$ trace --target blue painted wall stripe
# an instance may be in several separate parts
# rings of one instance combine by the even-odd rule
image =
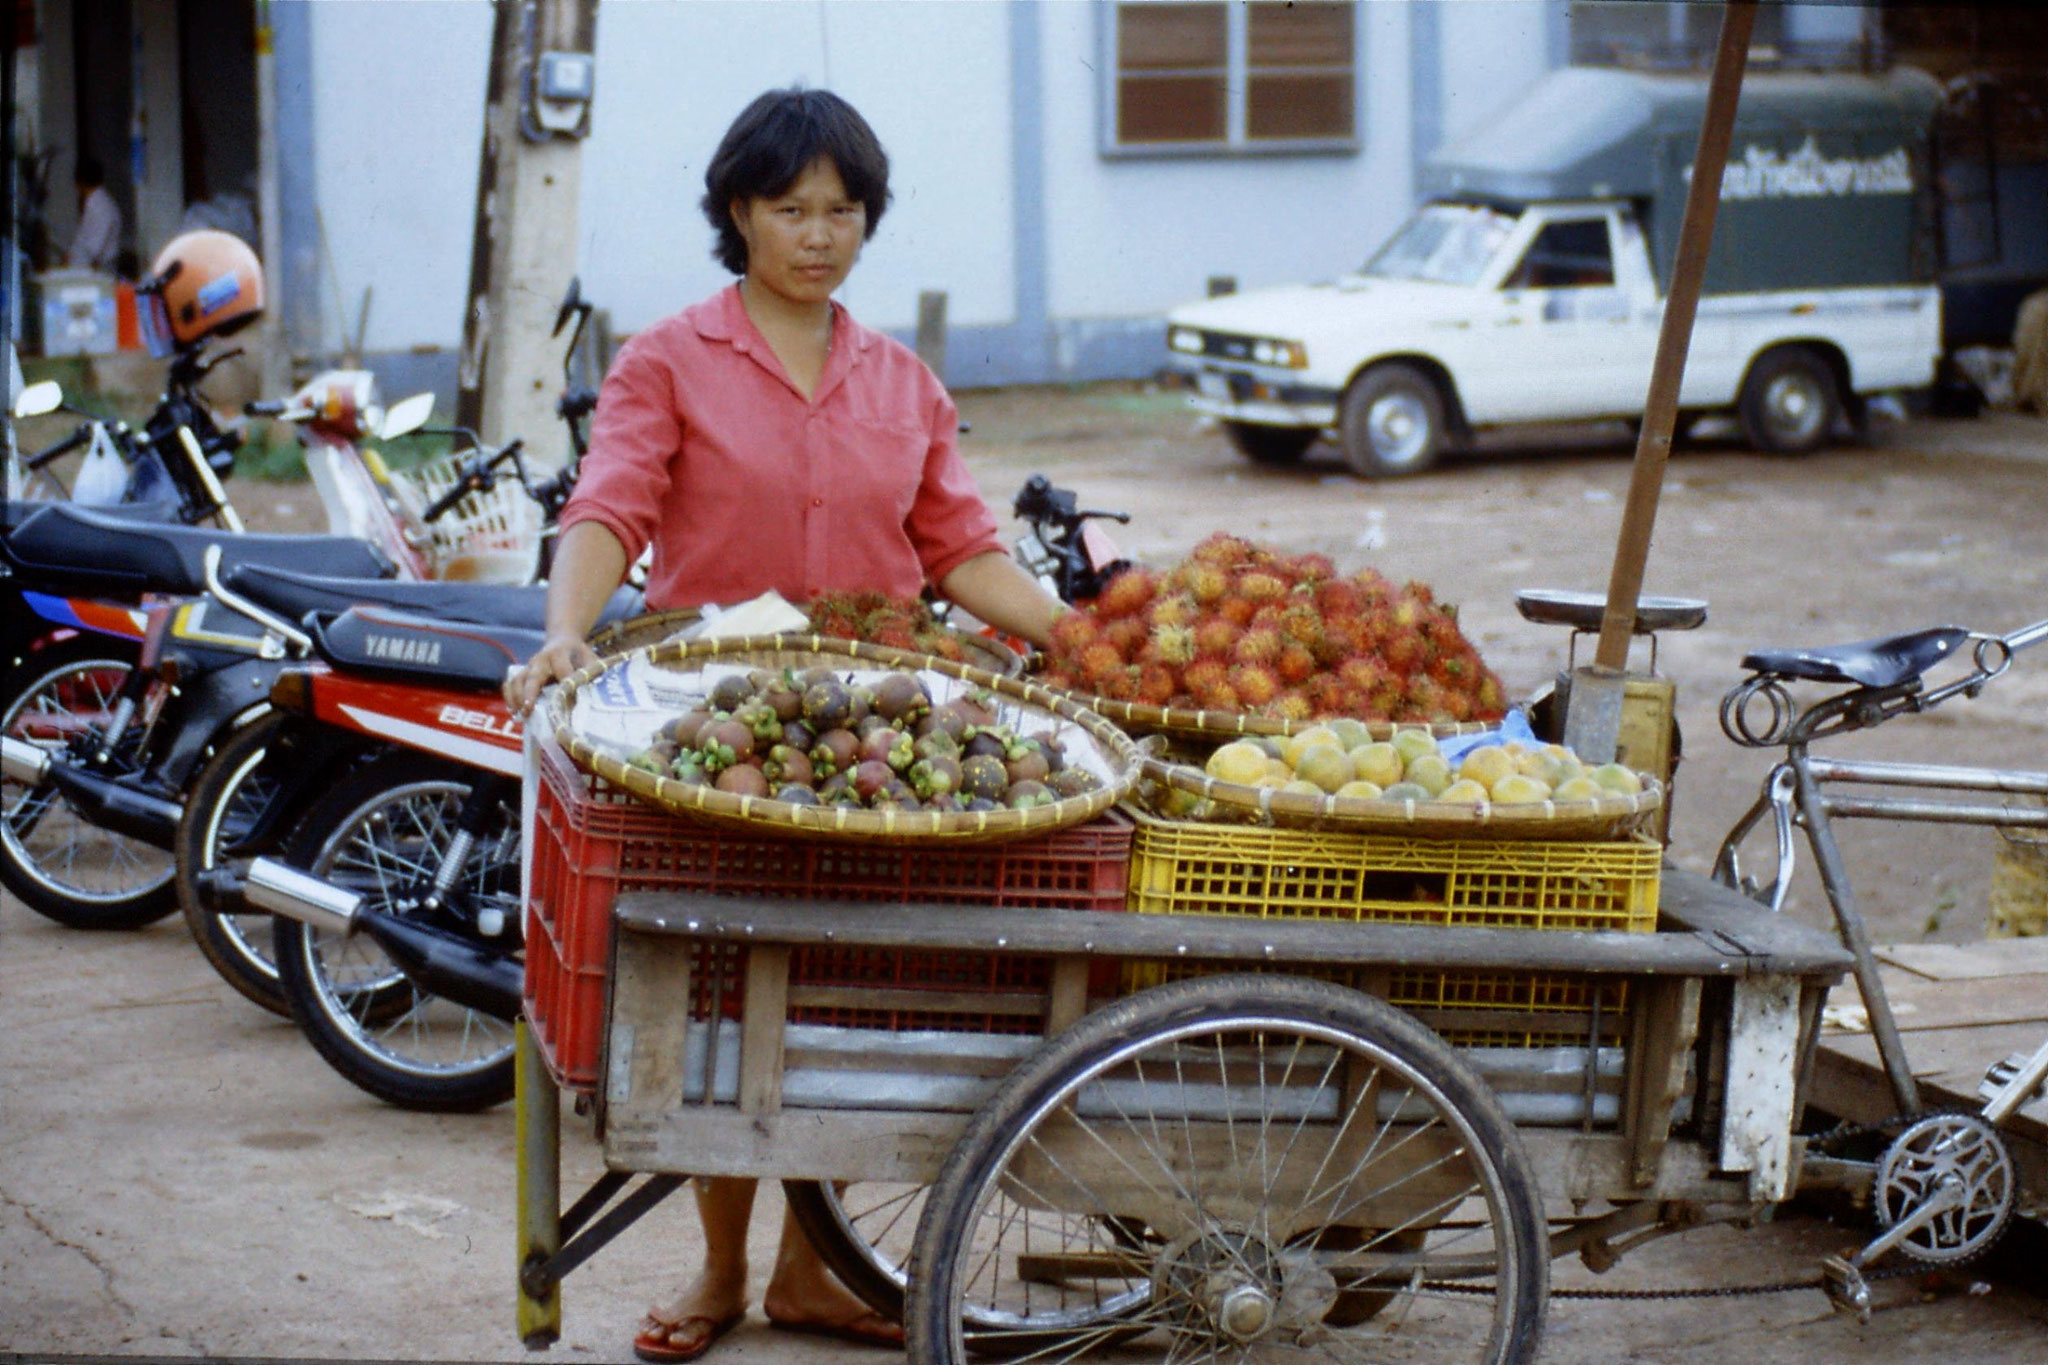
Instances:
[[[1421,168],[1426,159],[1437,150],[1442,140],[1444,123],[1444,90],[1442,20],[1438,0],[1420,0],[1406,7],[1410,26],[1411,126],[1411,198],[1421,181]]]

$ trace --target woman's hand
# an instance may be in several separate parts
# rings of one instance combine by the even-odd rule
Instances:
[[[555,636],[551,635],[539,650],[521,667],[508,674],[502,690],[505,701],[515,715],[525,717],[543,689],[598,661],[598,656],[580,635]]]

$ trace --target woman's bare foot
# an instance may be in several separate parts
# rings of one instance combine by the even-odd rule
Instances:
[[[770,1324],[783,1330],[826,1336],[845,1341],[880,1346],[901,1346],[904,1337],[899,1323],[873,1310],[844,1286],[817,1257],[799,1231],[785,1231],[785,1241],[761,1304]]]

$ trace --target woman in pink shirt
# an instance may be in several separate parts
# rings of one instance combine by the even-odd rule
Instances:
[[[866,121],[846,102],[824,91],[794,89],[765,93],[736,118],[709,165],[702,206],[718,237],[714,255],[740,278],[736,284],[639,334],[620,351],[604,383],[584,470],[563,515],[548,597],[548,643],[505,687],[508,702],[523,713],[543,687],[596,660],[584,640],[604,603],[646,546],[654,548],[646,601],[654,609],[748,600],[771,588],[800,603],[827,591],[875,589],[908,599],[928,584],[987,623],[1043,645],[1062,606],[1002,552],[994,519],[976,492],[957,450],[957,410],[939,382],[908,348],[859,324],[832,299],[888,205],[887,158]],[[756,1186],[752,1179],[695,1180],[707,1248],[704,1273],[648,1315],[633,1345],[649,1361],[693,1360],[743,1317],[746,1305],[745,1233]],[[789,1218],[762,1306],[772,1326],[894,1346],[902,1332],[839,1285]]]

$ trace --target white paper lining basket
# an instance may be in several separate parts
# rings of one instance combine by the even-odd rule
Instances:
[[[1034,837],[1099,816],[1133,790],[1142,760],[1132,740],[1107,720],[1050,689],[929,656],[826,637],[785,635],[661,643],[636,649],[580,671],[546,694],[544,722],[576,764],[642,799],[687,818],[745,831],[837,842],[994,842]],[[704,694],[719,675],[762,668],[808,668],[823,666],[842,676],[904,671],[916,672],[937,701],[977,690],[989,694],[998,717],[1025,735],[1051,736],[1069,764],[1082,764],[1101,780],[1091,792],[1035,807],[977,812],[928,812],[799,805],[688,784],[630,765],[626,760],[651,740],[655,726]]]
[[[1600,840],[1629,838],[1662,803],[1662,787],[1647,778],[1640,794],[1611,794],[1590,800],[1513,803],[1423,801],[1393,801],[1284,792],[1277,789],[1219,781],[1197,767],[1147,754],[1143,775],[1145,782],[1207,799],[1244,821],[1287,828],[1444,839],[1513,840]]]

